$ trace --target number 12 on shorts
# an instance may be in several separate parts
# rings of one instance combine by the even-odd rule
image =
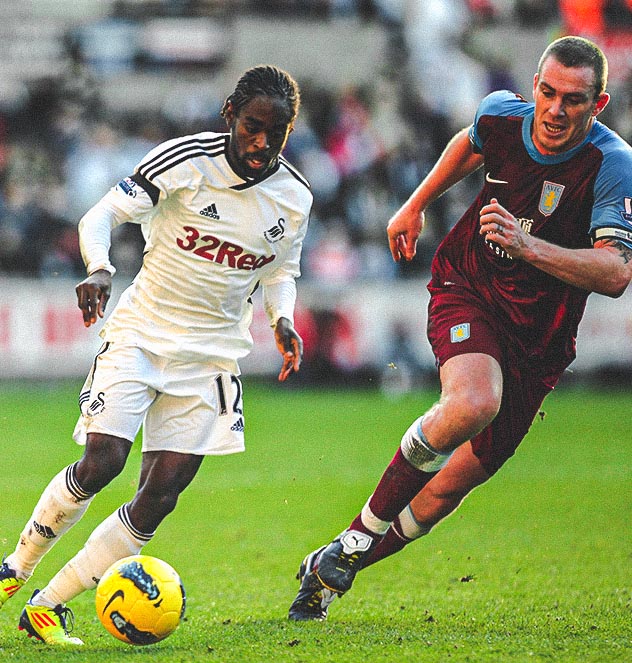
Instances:
[[[238,377],[232,374],[224,373],[220,373],[215,378],[214,383],[216,388],[219,408],[219,416],[230,414],[227,405],[234,391],[231,414],[234,413],[239,415],[243,414],[242,392],[242,386]]]

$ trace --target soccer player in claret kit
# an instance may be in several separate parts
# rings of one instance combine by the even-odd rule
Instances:
[[[264,303],[282,359],[280,381],[299,369],[303,342],[292,326],[300,257],[313,198],[307,182],[281,155],[295,121],[301,100],[298,85],[286,72],[266,64],[244,72],[222,110],[229,133],[207,132],[167,141],[150,152],[131,175],[106,194],[80,221],[80,242],[89,277],[77,286],[78,303],[87,327],[102,317],[110,294],[113,269],[109,260],[111,228],[125,222],[141,223],[147,241],[143,264],[132,285],[123,294],[101,333],[104,340],[80,397],[82,415],[75,430],[75,440],[86,444],[83,458],[61,471],[45,489],[14,550],[0,566],[0,606],[26,582],[45,553],[84,514],[94,496],[122,471],[135,437],[143,425],[143,453],[138,493],[94,529],[84,546],[40,592],[36,590],[21,615],[20,628],[51,645],[82,645],[81,639],[70,635],[66,602],[87,589],[94,588],[104,571],[119,559],[139,553],[195,475],[205,455],[231,454],[244,450],[244,418],[238,361],[251,350],[252,293],[262,285]]]
[[[473,125],[455,135],[430,173],[387,225],[393,259],[412,259],[424,220],[424,209],[458,181],[484,165],[484,185],[476,199],[439,246],[431,266],[428,336],[439,367],[441,398],[404,433],[400,446],[362,510],[336,539],[306,556],[299,569],[300,590],[288,613],[291,620],[324,620],[331,602],[350,589],[357,571],[401,550],[408,543],[429,533],[432,527],[456,509],[469,492],[492,477],[513,454],[527,432],[544,399],[574,358],[577,329],[590,291],[618,298],[632,279],[632,148],[596,119],[610,99],[606,92],[607,62],[599,48],[588,40],[568,36],[552,43],[542,54],[533,86],[534,104],[506,91],[494,92],[481,102]]]

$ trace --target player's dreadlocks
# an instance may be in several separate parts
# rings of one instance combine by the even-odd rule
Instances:
[[[248,70],[243,74],[237,83],[235,90],[226,98],[220,115],[225,116],[229,102],[232,106],[234,111],[237,115],[241,108],[253,98],[257,96],[270,96],[277,97],[286,101],[290,115],[290,124],[294,121],[298,113],[300,102],[300,93],[298,84],[288,73],[272,65],[259,65]]]

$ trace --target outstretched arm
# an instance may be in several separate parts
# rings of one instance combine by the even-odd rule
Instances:
[[[586,249],[569,249],[552,244],[540,238],[527,234],[513,215],[500,205],[495,198],[480,211],[480,233],[486,235],[505,250],[515,259],[521,259],[568,284],[589,291],[612,297],[618,297],[622,295],[632,279],[632,249],[616,239],[605,238],[595,242],[594,247]]]
[[[387,231],[392,258],[397,262],[402,258],[409,261],[416,255],[417,240],[424,226],[424,210],[451,187],[481,166],[483,162],[483,156],[474,152],[469,137],[469,127],[457,133],[450,141],[434,166],[414,192],[388,223]]]

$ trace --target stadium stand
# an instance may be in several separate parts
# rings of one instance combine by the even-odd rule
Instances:
[[[628,139],[632,133],[631,89],[632,47],[630,4],[623,0],[595,3],[534,0],[398,0],[269,0],[263,3],[246,0],[80,0],[76,3],[6,0],[0,6],[0,49],[3,65],[0,75],[0,273],[33,276],[78,275],[83,270],[71,232],[78,219],[115,181],[129,172],[148,147],[167,137],[205,128],[223,129],[218,113],[230,82],[245,68],[266,60],[288,69],[300,80],[304,91],[304,112],[286,153],[313,183],[316,199],[305,263],[305,278],[336,276],[328,264],[342,248],[351,256],[348,278],[390,279],[418,273],[426,264],[438,239],[457,216],[469,192],[457,190],[435,204],[416,265],[392,266],[383,238],[383,223],[411,191],[455,130],[469,122],[479,99],[490,90],[508,86],[529,96],[532,72],[525,68],[551,37],[569,30],[587,34],[604,43],[612,63],[611,86],[619,87],[604,119]],[[142,244],[127,228],[117,257],[125,274],[134,272]]]
[[[385,241],[384,224],[427,172],[453,133],[470,121],[479,99],[492,89],[509,88],[530,97],[533,61],[552,37],[571,32],[588,35],[602,46],[610,59],[613,100],[601,118],[630,142],[632,135],[632,3],[628,0],[581,1],[577,0],[189,0],[81,0],[71,3],[54,0],[4,0],[0,5],[0,267],[4,294],[0,302],[0,352],[7,371],[23,372],[25,357],[15,355],[12,294],[18,297],[23,280],[80,279],[84,274],[75,230],[78,219],[113,184],[128,174],[150,147],[169,137],[207,129],[224,130],[219,111],[232,82],[247,67],[269,61],[287,69],[301,82],[304,108],[285,155],[310,179],[316,198],[304,251],[302,289],[313,283],[339,293],[348,282],[362,282],[376,294],[382,282],[423,280],[436,243],[459,216],[477,184],[478,173],[453,189],[428,210],[429,221],[412,264],[394,264]],[[138,229],[128,225],[116,230],[112,259],[121,279],[129,279],[139,267],[143,245]],[[311,311],[315,328],[336,329],[342,350],[327,349],[333,355],[344,356],[346,322],[335,310]],[[60,340],[60,366],[71,339]],[[62,318],[51,327],[56,330],[69,328]],[[330,368],[335,358],[315,357]]]

